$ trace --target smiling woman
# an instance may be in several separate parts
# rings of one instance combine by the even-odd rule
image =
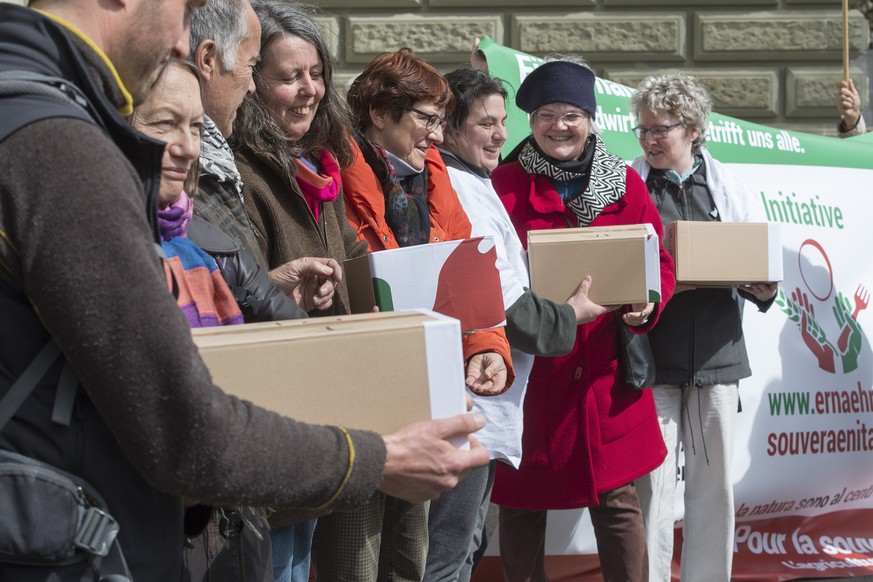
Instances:
[[[292,35],[285,35],[267,46],[263,55],[263,64],[260,69],[260,77],[262,84],[262,99],[279,127],[291,141],[299,141],[309,130],[325,92],[324,73],[324,66],[315,46],[302,38]]]
[[[260,250],[271,270],[301,257],[327,257],[341,262],[364,253],[365,245],[356,242],[356,235],[345,219],[341,190],[340,169],[352,161],[347,136],[351,131],[346,108],[333,85],[333,64],[321,29],[310,10],[298,4],[273,1],[253,3],[261,28],[260,47],[261,59],[254,69],[256,92],[246,97],[238,113],[230,141],[237,159],[237,165],[246,188],[246,211],[257,234]],[[339,283],[332,307],[312,315],[344,314],[348,312],[348,294],[344,283]]]
[[[356,233],[346,221],[340,172],[352,159],[348,136],[351,132],[347,111],[333,84],[333,64],[322,30],[315,20],[313,11],[299,4],[267,0],[252,3],[260,24],[260,62],[254,67],[255,93],[247,96],[238,112],[230,140],[245,189],[246,212],[256,233],[261,252],[270,270],[302,257],[321,257],[335,260],[340,264],[365,252],[367,244],[356,241]],[[271,515],[273,572],[276,582],[308,581],[311,543],[317,513],[279,511]],[[332,305],[311,310],[310,316],[348,314],[348,291],[344,282],[337,281]]]
[[[207,327],[259,321],[293,319],[306,316],[292,301],[270,282],[248,251],[240,248],[216,226],[193,214],[192,196],[196,196],[197,173],[204,119],[201,76],[193,62],[173,59],[167,66],[155,84],[148,98],[131,116],[132,125],[146,135],[165,142],[159,196],[158,223],[166,259],[168,286],[176,290],[177,302],[191,327]],[[264,509],[248,507],[226,507],[213,509],[200,505],[187,510],[186,523],[198,522],[198,515],[207,518],[213,513],[203,532],[185,531],[189,537],[185,552],[186,571],[191,580],[207,579],[224,582],[272,579],[272,565],[264,564],[258,558],[269,551],[269,539],[263,542],[266,533]],[[228,529],[227,523],[240,525],[231,537],[223,535]],[[241,577],[240,571],[248,572],[247,576]]]
[[[448,83],[439,72],[407,48],[375,57],[349,88],[348,99],[358,130],[351,144],[355,152],[353,164],[342,171],[348,218],[373,251],[470,237],[471,225],[453,190],[445,166],[435,146],[442,142],[446,114],[455,105]],[[320,521],[316,534],[314,551],[319,577],[331,580],[423,580],[428,545],[427,504],[411,504],[391,496],[377,495],[362,510],[352,513],[336,513]],[[508,346],[503,329],[491,329],[462,336],[468,387],[477,394],[490,395],[502,393],[512,383],[513,375]],[[336,559],[337,554],[357,557],[348,563]]]
[[[648,331],[658,319],[663,304],[618,305],[618,315],[606,312],[576,327],[575,343],[568,355],[549,358],[535,357],[524,402],[523,456],[518,471],[504,464],[497,465],[492,500],[499,505],[500,554],[508,580],[546,580],[543,552],[547,510],[589,507],[604,579],[631,582],[648,582],[648,564],[642,515],[633,481],[659,465],[666,454],[651,391],[637,391],[626,383],[617,364],[619,326],[632,326],[639,332]],[[619,158],[608,151],[592,126],[596,112],[594,71],[582,63],[555,59],[541,65],[526,77],[516,95],[516,104],[530,115],[531,135],[491,173],[492,183],[523,243],[529,230],[650,223],[661,234],[661,220],[641,178]],[[672,259],[660,247],[661,294],[665,302],[672,295],[674,283]]]
[[[150,137],[166,142],[162,163],[162,174],[159,198],[160,207],[165,208],[178,202],[183,195],[183,186],[196,184],[196,164],[200,151],[201,132],[204,124],[204,114],[201,96],[202,90],[199,78],[191,68],[180,61],[171,61],[155,84],[146,102],[136,108],[131,117],[132,125]]]
[[[776,284],[761,282],[746,288],[680,288],[649,335],[657,371],[653,394],[669,456],[661,466],[636,482],[646,522],[651,576],[660,579],[669,579],[674,558],[673,511],[680,446],[685,446],[684,532],[680,565],[681,579],[722,580],[730,578],[733,557],[734,513],[731,472],[734,426],[739,401],[738,382],[751,374],[743,333],[742,316],[744,299],[753,303],[762,311],[769,309],[777,294]],[[646,76],[631,99],[631,108],[640,125],[636,130],[642,154],[631,163],[645,181],[664,223],[676,221],[735,222],[765,222],[764,205],[732,171],[713,158],[705,147],[712,103],[708,90],[700,80],[684,73]],[[693,446],[694,441],[706,443],[705,454]]]
[[[196,183],[197,160],[199,156],[204,115],[201,96],[202,86],[198,71],[190,62],[172,59],[156,81],[146,101],[136,108],[130,118],[131,125],[146,135],[166,143],[162,159],[158,219],[162,247],[167,255],[165,269],[169,288],[175,287],[178,304],[191,327],[205,327],[243,323],[243,316],[215,260],[198,246],[187,236],[193,213],[193,202],[187,191]]]

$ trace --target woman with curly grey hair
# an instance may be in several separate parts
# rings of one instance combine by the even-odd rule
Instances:
[[[679,445],[685,449],[685,510],[680,579],[684,581],[729,581],[732,567],[734,512],[731,471],[735,418],[738,408],[738,381],[751,375],[742,329],[742,296],[766,312],[776,296],[776,284],[763,282],[740,288],[695,288],[679,284],[654,328],[648,334],[658,369],[653,393],[668,455],[662,466],[636,481],[645,520],[651,582],[667,582],[671,579],[674,504]],[[705,147],[705,134],[712,105],[707,89],[695,78],[684,73],[646,77],[630,101],[639,125],[633,129],[644,153],[631,164],[645,181],[664,224],[679,220],[741,222],[766,222],[760,202],[732,172],[712,157]]]

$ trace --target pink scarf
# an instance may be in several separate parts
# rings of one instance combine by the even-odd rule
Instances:
[[[335,158],[325,149],[320,149],[318,153],[321,172],[317,173],[314,166],[301,158],[295,158],[297,169],[296,181],[317,223],[319,218],[319,209],[322,203],[333,201],[338,196],[340,181],[340,170]]]

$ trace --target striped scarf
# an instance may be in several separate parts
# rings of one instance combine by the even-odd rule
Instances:
[[[192,328],[239,324],[243,323],[243,316],[237,303],[214,259],[185,236],[193,209],[190,199],[184,191],[179,200],[175,204],[159,210],[159,224],[162,240],[161,244],[168,257],[164,265],[168,288],[172,289],[174,278],[178,289],[177,303]]]
[[[199,162],[203,173],[213,175],[222,183],[227,183],[242,201],[243,197],[243,183],[235,162],[234,155],[225,138],[214,123],[208,116],[204,116],[204,125],[202,134],[201,151]]]

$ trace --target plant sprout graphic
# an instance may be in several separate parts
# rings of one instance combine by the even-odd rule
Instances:
[[[810,351],[816,356],[819,368],[831,373],[836,373],[836,356],[839,356],[843,373],[848,373],[858,368],[858,358],[862,344],[862,332],[857,320],[858,313],[867,308],[869,301],[869,293],[863,285],[859,285],[854,295],[854,310],[850,301],[842,292],[838,292],[833,302],[832,311],[841,332],[836,343],[828,339],[826,333],[815,317],[815,307],[809,301],[808,295],[798,287],[789,296],[780,288],[775,302],[791,321],[798,325],[805,343]]]
[[[869,293],[863,285],[858,286],[853,296],[854,306],[844,293],[835,291],[833,266],[823,245],[817,240],[810,238],[802,242],[797,254],[799,275],[807,291],[802,291],[799,285],[790,295],[780,289],[775,302],[788,317],[799,327],[804,343],[817,360],[819,368],[831,373],[836,373],[837,356],[844,374],[858,369],[858,360],[863,340],[863,335],[857,321],[858,314],[869,306]],[[836,342],[830,339],[816,317],[815,305],[823,306],[827,310],[828,302],[839,330]],[[810,298],[814,299],[816,304],[810,303]]]

